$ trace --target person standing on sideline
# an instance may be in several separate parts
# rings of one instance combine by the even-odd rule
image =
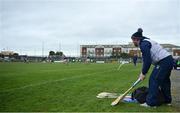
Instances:
[[[142,55],[143,63],[141,72],[139,76],[140,80],[144,80],[149,69],[152,63],[154,66],[153,70],[151,73],[149,80],[149,87],[148,94],[146,98],[146,103],[141,104],[141,106],[147,107],[151,106],[151,107],[155,106],[159,106],[160,104],[158,101],[158,94],[159,88],[162,92],[165,100],[164,104],[171,105],[172,98],[171,95],[171,83],[170,79],[171,71],[173,68],[173,59],[171,55],[164,49],[163,49],[161,45],[154,41],[142,35],[143,30],[140,28],[139,27],[138,31],[133,34],[132,34],[131,38],[135,46],[140,48]]]
[[[137,56],[138,55],[134,54],[133,59],[134,66],[136,66],[137,60]]]

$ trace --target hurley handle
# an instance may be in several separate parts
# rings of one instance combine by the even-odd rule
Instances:
[[[131,86],[134,87],[142,80],[140,78],[135,82],[133,82],[135,83]]]

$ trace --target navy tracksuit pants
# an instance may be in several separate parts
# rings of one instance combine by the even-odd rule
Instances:
[[[165,103],[171,103],[172,100],[171,95],[171,84],[170,79],[171,71],[173,67],[173,60],[172,56],[169,56],[163,59],[156,65],[155,66],[150,76],[149,83],[149,87],[148,94],[146,99],[146,103],[151,106],[156,106],[160,105],[159,101],[158,100],[158,96],[159,90],[160,88],[162,92],[165,100]]]

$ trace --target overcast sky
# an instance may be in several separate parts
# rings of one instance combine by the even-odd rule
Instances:
[[[180,0],[0,0],[0,50],[10,50],[20,53],[18,54],[35,55],[47,55],[50,50],[56,51],[60,50],[64,52],[66,56],[70,55],[72,56],[80,54],[80,45],[85,44],[126,44],[131,41],[130,37],[136,31],[138,27],[142,27],[144,31],[143,34],[148,37],[160,43],[168,43],[175,44],[180,46]],[[44,46],[44,53],[41,51]]]

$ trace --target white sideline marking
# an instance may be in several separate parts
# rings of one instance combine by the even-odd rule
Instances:
[[[124,66],[123,62],[122,64],[120,64],[117,70],[119,70],[122,66],[123,64]]]
[[[70,77],[68,78],[69,77],[57,80],[48,81],[36,84],[32,84],[23,86],[21,87],[9,89],[2,91],[0,91],[0,93],[4,92],[8,92],[16,90],[23,89],[36,86],[43,85],[45,84],[57,82],[67,80],[79,78],[84,77],[91,75],[98,74],[99,73],[103,73],[112,71],[114,70],[110,70],[106,71],[103,71],[89,74],[87,74],[79,76]],[[106,68],[106,70],[107,70],[107,69]]]

